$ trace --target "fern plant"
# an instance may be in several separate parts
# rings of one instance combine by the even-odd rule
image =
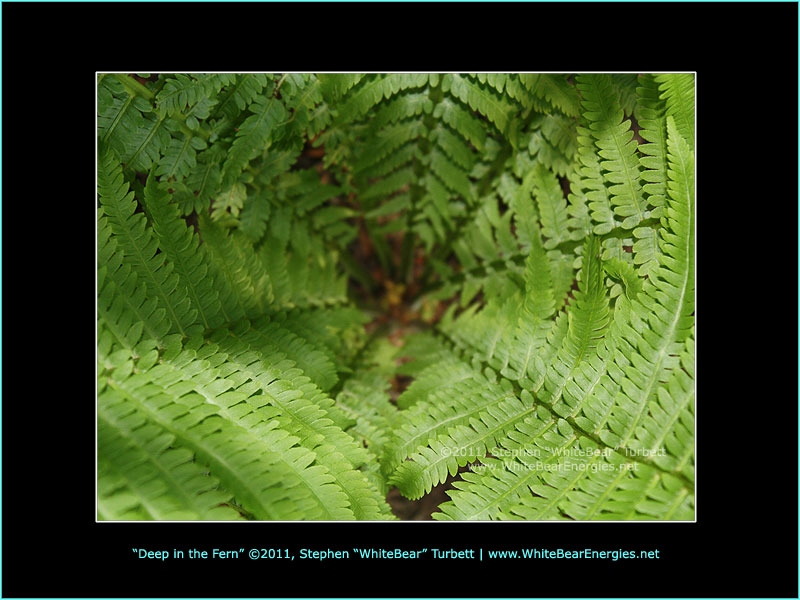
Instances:
[[[108,74],[98,76],[97,367],[98,520],[391,520],[394,489],[412,501],[448,488],[432,517],[439,520],[693,520],[694,516],[694,83],[692,74]]]

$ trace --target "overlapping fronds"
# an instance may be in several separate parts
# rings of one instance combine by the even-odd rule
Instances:
[[[97,332],[98,520],[382,520],[395,518],[386,499],[394,493],[416,501],[449,482],[449,497],[431,516],[439,520],[692,520],[694,516],[694,313],[695,177],[694,76],[690,74],[447,73],[329,74],[109,74],[98,75]]]
[[[583,75],[578,78],[578,84],[583,98],[584,116],[591,136],[597,148],[600,167],[603,171],[603,178],[606,184],[614,214],[622,219],[621,226],[628,229],[637,225],[644,219],[649,217],[642,191],[637,154],[638,144],[633,138],[630,122],[623,120],[624,115],[617,94],[608,77],[603,75]]]
[[[99,158],[98,338],[99,346],[99,517],[109,519],[220,519],[237,518],[278,519],[382,519],[392,516],[375,481],[367,476],[369,454],[342,426],[346,420],[327,393],[338,381],[337,349],[348,339],[357,347],[362,316],[340,309],[328,314],[312,306],[345,301],[334,260],[316,261],[317,247],[295,240],[290,251],[270,253],[267,245],[259,252],[237,232],[226,233],[208,217],[201,218],[201,239],[180,217],[179,210],[151,172],[139,200],[126,183],[114,150],[105,150]]]
[[[158,242],[152,228],[147,226],[145,214],[141,212],[136,213],[137,203],[123,178],[122,171],[111,151],[99,158],[98,165],[99,194],[100,202],[119,250],[123,253],[124,259],[136,273],[138,279],[150,292],[150,297],[155,298],[169,325],[168,331],[187,335],[196,329],[192,326],[197,322],[197,308],[193,305],[186,286],[181,284],[179,274],[175,272],[173,262],[168,259],[166,254],[159,252]],[[156,183],[152,180],[146,191],[149,196],[156,193]]]
[[[504,265],[501,249],[527,253],[524,262],[505,260],[522,268],[503,271],[514,283],[497,289],[459,313],[454,304],[436,328],[448,343],[437,347],[438,334],[426,343],[431,359],[411,362],[414,380],[400,399],[399,425],[385,452],[383,467],[391,469],[388,480],[409,498],[419,498],[447,480],[456,488],[434,519],[531,519],[690,520],[694,518],[694,336],[694,185],[693,154],[666,102],[685,119],[692,112],[681,109],[685,79],[664,77],[640,76],[637,81],[603,76],[578,76],[584,122],[576,130],[578,168],[569,172],[570,194],[563,193],[550,166],[531,152],[517,153],[514,173],[498,180],[497,192],[508,207],[505,218],[516,224],[511,242],[495,234],[506,229],[496,222],[482,228],[483,238],[471,238],[470,252],[455,251],[464,268],[462,275],[442,269],[436,271],[451,281],[470,273]],[[545,248],[572,255],[566,270],[576,276],[563,305],[556,302],[554,265]],[[623,109],[640,115],[644,144],[633,141],[629,123],[623,123]],[[421,351],[412,345],[410,355]]]

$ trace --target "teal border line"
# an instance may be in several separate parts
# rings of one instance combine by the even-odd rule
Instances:
[[[2,474],[2,384],[2,144],[0,144],[0,475]],[[0,139],[2,139],[2,11],[2,6],[0,6]],[[0,598],[2,596],[2,518],[0,517]],[[0,476],[0,515],[2,514],[2,477]]]

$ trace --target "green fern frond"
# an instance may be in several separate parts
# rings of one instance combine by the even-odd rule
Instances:
[[[409,141],[416,140],[423,130],[422,120],[413,119],[393,125],[388,125],[375,135],[364,148],[362,157],[356,164],[356,171],[364,171],[369,167],[374,167],[380,161],[397,150]]]
[[[137,205],[133,192],[129,192],[129,185],[123,181],[122,171],[113,154],[109,152],[99,157],[98,166],[99,170],[98,179],[100,202],[108,219],[111,230],[117,240],[119,248],[137,273],[139,280],[145,283],[158,300],[159,307],[163,309],[171,325],[170,330],[186,335],[195,330],[197,310],[193,308],[185,288],[180,285],[178,274],[174,272],[174,264],[163,254],[157,253],[158,243],[151,229],[147,228],[144,213],[135,213]],[[156,182],[151,179],[145,194],[154,195],[160,193]]]
[[[131,376],[123,370],[115,370],[107,375],[108,386],[99,399],[99,407],[122,404],[142,412],[148,420],[175,436],[176,440],[197,454],[197,459],[210,467],[227,488],[234,490],[243,507],[257,518],[268,519],[298,518],[314,515],[318,518],[335,515],[340,518],[351,516],[346,499],[324,467],[311,465],[315,454],[295,445],[297,439],[276,428],[276,423],[263,417],[264,412],[245,404],[244,416],[241,410],[231,411],[240,401],[243,394],[218,397],[211,388],[201,387],[205,395],[195,392],[200,384],[180,385],[180,377],[167,361],[153,369]],[[236,423],[248,414],[257,420],[244,424]],[[180,359],[183,353],[173,357]]]
[[[381,462],[384,473],[392,473],[406,457],[410,456],[418,447],[427,445],[431,440],[447,432],[449,428],[469,422],[471,418],[478,416],[489,406],[510,395],[510,389],[491,385],[491,379],[477,372],[470,380],[460,381],[450,387],[437,390],[424,402],[419,402],[409,409],[400,413],[394,423],[391,438]]]
[[[148,171],[158,163],[162,150],[170,144],[170,136],[165,124],[165,115],[158,116],[153,111],[152,105],[144,98],[125,88],[119,80],[113,77],[105,77],[100,85],[98,92],[98,136],[102,143],[117,154],[121,162],[132,169]]]
[[[159,308],[157,298],[149,297],[146,286],[139,281],[138,275],[124,259],[124,254],[118,249],[116,238],[112,236],[111,227],[101,208],[99,212],[98,225],[98,317],[119,344],[131,350],[144,338],[161,343],[170,330],[170,324],[166,317],[166,309]]]
[[[578,84],[583,96],[584,115],[601,158],[600,165],[604,171],[603,178],[610,184],[608,190],[615,214],[623,218],[622,226],[630,229],[649,216],[645,203],[639,179],[639,162],[636,154],[637,144],[633,139],[633,132],[630,128],[630,121],[623,121],[624,114],[608,77],[604,75],[586,75],[578,77]]]
[[[494,369],[501,370],[507,367],[510,359],[516,360],[513,350],[517,328],[515,307],[519,301],[515,294],[504,301],[499,299],[486,305],[478,312],[479,304],[473,304],[456,318],[452,318],[452,312],[445,315],[439,325],[439,329],[469,357],[473,357],[487,363]],[[452,309],[457,308],[453,304]]]
[[[249,240],[255,243],[259,242],[265,234],[267,227],[267,223],[271,213],[271,206],[265,194],[258,194],[248,198],[240,214],[239,223],[239,228]]]
[[[408,409],[421,400],[426,398],[434,391],[455,385],[459,382],[469,378],[473,375],[474,369],[447,351],[445,356],[435,362],[417,374],[413,382],[397,399],[397,406],[402,409]]]
[[[570,238],[567,228],[568,222],[568,207],[560,185],[556,177],[540,163],[537,163],[533,171],[533,187],[542,223],[542,235],[547,239],[544,245],[544,249],[551,249]]]
[[[351,440],[327,418],[325,409],[317,403],[325,401],[325,395],[290,356],[300,354],[298,346],[306,344],[301,338],[293,337],[279,339],[245,321],[237,324],[236,328],[218,330],[209,338],[238,370],[260,384],[265,403],[269,401],[277,410],[273,418],[282,419],[282,425],[294,435],[300,435],[302,440],[314,440],[314,444],[326,440],[345,454],[346,458],[358,466],[366,460],[366,453]],[[311,368],[311,374],[316,374],[312,357],[304,360],[304,365]]]
[[[182,179],[189,175],[197,165],[196,156],[197,151],[203,150],[207,147],[204,141],[198,137],[186,136],[173,138],[168,146],[164,149],[164,153],[155,172],[158,177],[168,180]]]
[[[413,500],[421,497],[437,485],[446,481],[448,475],[456,475],[459,469],[491,452],[500,440],[520,422],[536,410],[531,395],[524,391],[521,399],[512,396],[504,397],[499,401],[490,405],[476,417],[469,419],[469,425],[457,425],[449,428],[445,434],[440,434],[410,456],[411,460],[400,464],[389,480],[390,484],[396,485],[405,496]]]
[[[604,335],[609,316],[609,307],[599,255],[599,244],[597,238],[589,236],[585,242],[580,281],[568,314],[568,332],[554,360],[548,367],[543,386],[539,391],[539,399],[543,402],[554,404],[558,402],[567,385],[572,379],[577,366],[594,353],[599,341]]]
[[[472,109],[477,111],[490,120],[497,128],[500,133],[507,134],[515,107],[500,96],[491,91],[471,82],[470,80],[459,74],[447,74],[442,77],[442,91],[450,93]]]
[[[461,135],[479,151],[484,151],[484,146],[487,135],[485,131],[481,126],[480,121],[457,103],[452,101],[448,97],[444,97],[434,108],[433,117],[440,119]]]
[[[546,321],[552,315],[555,308],[555,301],[552,290],[552,281],[549,265],[538,235],[533,235],[529,254],[525,264],[525,293],[522,308],[529,320],[534,319],[541,321]]]
[[[211,116],[218,117],[224,116],[229,120],[236,118],[261,92],[267,85],[271,74],[250,73],[248,74],[236,74],[234,83],[228,83],[224,92],[219,95]]]
[[[659,84],[660,96],[665,102],[665,116],[672,117],[675,121],[677,131],[685,141],[690,149],[694,148],[695,115],[694,82],[694,75],[690,73],[662,73],[654,76],[655,80]]]
[[[285,102],[286,110],[292,114],[286,126],[282,131],[282,136],[289,144],[294,143],[306,135],[310,138],[315,136],[331,121],[331,115],[326,104],[323,103],[323,95],[319,78],[312,74],[288,74],[281,90],[281,98]]]
[[[483,520],[508,518],[505,506],[516,507],[530,499],[535,508],[538,518],[546,519],[558,516],[558,487],[551,491],[547,489],[536,470],[528,468],[531,463],[540,462],[544,465],[557,463],[557,456],[575,441],[570,429],[563,420],[556,422],[541,406],[534,417],[528,419],[521,427],[514,441],[509,440],[506,445],[493,450],[503,458],[482,459],[483,466],[462,474],[463,482],[454,482],[455,490],[448,493],[452,501],[440,505],[441,513],[434,513],[433,518],[439,520]]]
[[[179,206],[182,215],[187,215],[193,212],[200,214],[207,210],[221,184],[221,169],[222,155],[220,149],[215,146],[198,154],[196,164],[188,175],[181,181],[169,182],[170,186],[174,188],[174,197]]]
[[[526,88],[537,96],[544,99],[566,115],[572,117],[577,117],[580,113],[580,98],[575,87],[568,82],[565,75],[553,74],[519,74],[520,80]]]
[[[647,415],[636,432],[636,439],[631,441],[630,446],[633,451],[652,457],[653,463],[665,471],[671,471],[684,476],[689,482],[694,480],[694,339],[689,337],[680,356],[680,368],[673,369],[670,379],[657,388],[657,398],[650,401]]]
[[[346,431],[364,445],[376,458],[381,456],[388,441],[388,432],[395,417],[397,410],[391,403],[386,391],[389,385],[379,373],[368,373],[348,380],[336,399],[337,405],[353,420],[353,424]]]
[[[257,317],[265,312],[265,307],[271,299],[271,289],[268,276],[261,263],[252,252],[252,246],[243,235],[235,231],[229,232],[213,222],[211,218],[202,215],[198,218],[200,234],[206,248],[209,261],[209,271],[215,282],[215,286],[218,292],[226,322],[234,321],[244,316]]]
[[[339,107],[340,118],[346,121],[357,120],[385,98],[390,98],[402,90],[424,87],[428,82],[429,78],[428,74],[408,74],[389,74],[369,77],[366,81],[361,81],[354,90],[350,91],[344,101]]]
[[[678,134],[673,118],[667,117],[668,145],[668,199],[661,236],[664,259],[659,267],[653,270],[634,301],[629,302],[622,298],[617,300],[615,320],[619,328],[614,328],[617,350],[615,356],[616,368],[608,374],[621,388],[622,393],[615,398],[615,405],[606,420],[594,424],[594,430],[603,441],[613,447],[625,446],[632,437],[636,428],[645,415],[648,402],[655,393],[658,385],[675,367],[680,345],[687,337],[693,322],[694,301],[693,297],[694,259],[694,185],[693,158],[687,144]]]
[[[327,101],[332,103],[341,99],[345,93],[362,80],[367,75],[356,73],[350,73],[346,74],[320,74],[319,76],[322,86],[322,92]]]
[[[653,75],[642,75],[640,79],[640,87],[636,88],[639,95],[638,110],[638,120],[641,128],[639,134],[646,142],[639,145],[642,178],[647,182],[642,189],[648,196],[648,203],[655,207],[663,206],[665,193],[667,144],[666,139],[666,127],[664,119],[665,106],[658,96],[659,92],[657,82]],[[658,216],[654,210],[654,216]]]
[[[574,119],[551,114],[546,116],[542,122],[541,129],[542,133],[547,141],[555,148],[561,152],[565,159],[569,161],[574,158],[577,151],[577,132]]]
[[[615,258],[603,262],[603,268],[610,277],[623,283],[625,294],[630,301],[634,300],[642,288],[643,282],[638,278],[634,269],[630,264]],[[611,293],[612,297],[618,295],[619,291],[612,288]]]
[[[484,465],[462,475],[464,483],[454,482],[455,490],[449,493],[451,501],[441,505],[442,512],[433,515],[436,520],[555,520],[574,519],[622,520],[662,518],[676,520],[690,520],[693,513],[692,500],[678,480],[643,464],[628,462],[624,456],[599,447],[586,437],[579,437],[566,421],[548,416],[546,411],[540,410],[537,415],[518,427],[518,431],[496,451],[504,458],[486,459]]]
[[[223,320],[218,294],[213,285],[213,281],[208,276],[209,268],[204,246],[200,246],[200,240],[191,228],[181,219],[177,206],[170,202],[169,194],[154,183],[154,177],[149,177],[145,192],[145,207],[152,224],[160,251],[175,266],[174,271],[179,279],[179,285],[187,290],[192,307],[196,310],[198,319],[205,329],[213,328],[222,324]]]
[[[431,516],[440,520],[692,520],[694,516],[694,275],[694,78],[692,74],[250,74],[101,74],[98,78],[97,344],[98,520],[394,520],[394,494],[427,501],[437,485],[453,486]]]
[[[607,234],[622,224],[615,213],[607,183],[604,179],[598,156],[594,144],[594,140],[590,132],[586,128],[578,127],[578,142],[579,146],[578,153],[581,165],[580,170],[581,177],[580,184],[585,191],[591,218],[594,224],[592,232],[597,235]]]
[[[222,87],[234,84],[235,76],[231,74],[209,74],[187,75],[177,74],[173,77],[168,79],[156,96],[156,102],[157,110],[162,111],[169,115],[184,112],[203,100],[214,99]]]
[[[156,520],[239,520],[243,516],[230,505],[233,494],[219,488],[218,482],[193,461],[193,454],[185,448],[171,448],[175,437],[147,420],[138,410],[125,403],[109,403],[98,407],[98,442],[100,485],[98,501],[98,517],[107,520],[151,519]]]
[[[386,126],[409,118],[431,113],[433,109],[433,103],[428,94],[424,93],[409,92],[395,96],[378,111],[370,123],[370,127],[372,131],[377,132]]]
[[[227,157],[222,167],[222,187],[232,186],[248,162],[269,145],[275,127],[286,119],[286,111],[283,105],[278,100],[259,95],[250,105],[248,109],[252,114],[242,123],[232,144]]]
[[[637,106],[641,137],[649,143],[639,144],[641,171],[641,176],[644,181],[643,190],[647,197],[647,203],[655,208],[651,213],[651,217],[661,217],[660,207],[664,206],[666,191],[666,156],[667,150],[665,121],[664,117],[665,107],[664,102],[660,99],[657,81],[652,75],[642,75],[637,90],[639,97]],[[658,229],[654,227],[639,227],[634,230],[634,235],[637,239],[633,247],[635,263],[639,265],[639,273],[645,275],[658,264],[661,258],[661,251],[658,241]]]
[[[631,115],[638,111],[640,98],[637,94],[637,87],[639,83],[640,76],[634,73],[622,74],[617,73],[610,76],[612,85],[615,89],[619,98],[621,107],[627,115]]]
[[[438,151],[434,150],[430,154],[428,158],[428,164],[433,173],[437,175],[440,180],[446,187],[471,203],[474,197],[468,176],[465,172],[447,158],[446,155]]]
[[[366,316],[354,307],[345,305],[320,308],[297,308],[287,312],[272,313],[269,318],[278,323],[281,327],[292,332],[314,346],[315,349],[324,354],[335,365],[336,373],[346,371],[350,363],[362,345],[363,327],[367,320]]]

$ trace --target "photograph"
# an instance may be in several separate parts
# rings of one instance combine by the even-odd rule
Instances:
[[[607,521],[697,522],[695,468],[695,379],[695,72],[180,72],[95,72],[96,77],[96,523],[145,521],[422,522],[446,535],[448,521],[559,522]]]

